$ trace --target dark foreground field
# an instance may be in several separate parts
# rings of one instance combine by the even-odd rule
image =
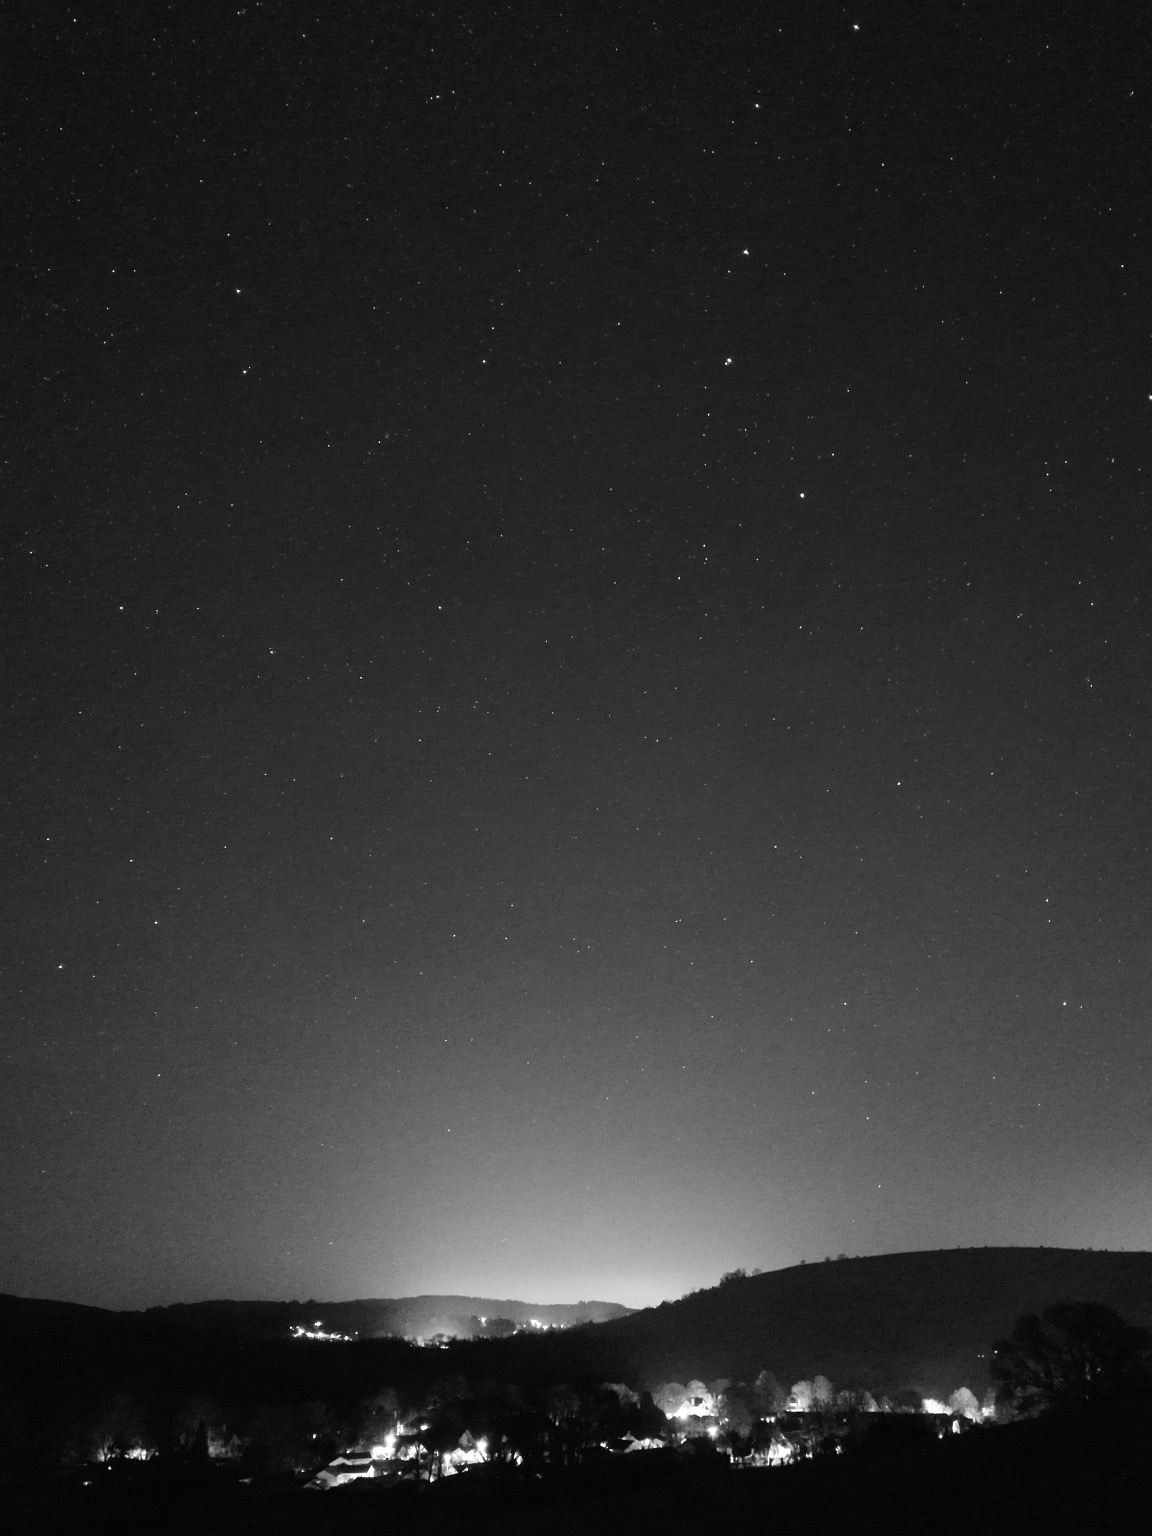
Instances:
[[[465,1474],[431,1488],[409,1485],[390,1490],[367,1483],[323,1493],[182,1480],[153,1465],[139,1468],[140,1475],[83,1487],[41,1485],[5,1490],[0,1522],[14,1536],[36,1533],[155,1533],[159,1536],[364,1536],[370,1533],[423,1536],[527,1536],[619,1532],[622,1536],[706,1532],[710,1536],[863,1533],[891,1536],[985,1536],[989,1533],[1148,1533],[1152,1528],[1152,1414],[1118,1418],[1030,1423],[980,1431],[923,1446],[864,1451],[778,1470],[732,1470],[722,1458],[658,1452],[621,1457],[527,1481],[489,1479],[483,1473]]]

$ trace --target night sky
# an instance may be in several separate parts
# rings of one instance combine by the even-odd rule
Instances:
[[[0,1289],[120,1307],[216,1296],[334,1298],[442,1292],[648,1304],[745,1266],[979,1243],[1152,1247],[1152,749],[1150,36],[1139,6],[995,3],[257,4],[19,5],[5,45],[2,504]]]

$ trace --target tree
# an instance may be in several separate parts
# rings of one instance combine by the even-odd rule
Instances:
[[[399,1397],[394,1387],[383,1387],[364,1404],[361,1412],[358,1438],[367,1445],[385,1441],[388,1435],[396,1433],[399,1427],[400,1415]]]
[[[718,1416],[725,1431],[742,1439],[750,1437],[758,1415],[754,1389],[741,1384],[730,1384],[719,1390],[714,1389]]]
[[[870,1417],[861,1442],[862,1449],[872,1456],[902,1457],[922,1455],[936,1443],[936,1432],[930,1419],[924,1414],[877,1414]]]
[[[227,1416],[222,1406],[207,1394],[198,1394],[181,1400],[174,1410],[168,1439],[171,1447],[181,1449],[193,1457],[200,1454],[200,1434],[202,1426],[206,1434],[208,1455],[221,1454],[227,1438]]]
[[[268,1403],[253,1410],[244,1423],[244,1437],[247,1442],[245,1457],[246,1470],[261,1475],[278,1472],[316,1471],[338,1453],[343,1436],[342,1427],[333,1409],[327,1403],[317,1400],[301,1403],[286,1401]]]
[[[203,1470],[209,1466],[209,1442],[208,1427],[205,1420],[201,1419],[198,1424],[197,1429],[188,1447],[186,1455],[189,1465],[199,1470]]]
[[[104,1462],[119,1459],[145,1449],[147,1437],[142,1409],[131,1395],[122,1393],[106,1397],[99,1403],[84,1428],[82,1439],[85,1459]]]
[[[638,1438],[659,1438],[667,1431],[667,1420],[665,1414],[656,1406],[650,1393],[646,1391],[641,1394],[635,1421],[634,1432]]]
[[[465,1429],[463,1419],[455,1404],[449,1404],[434,1411],[430,1422],[421,1428],[417,1441],[427,1454],[427,1476],[430,1484],[443,1469],[444,1459],[459,1445]]]
[[[788,1391],[771,1371],[762,1370],[756,1379],[755,1385],[756,1403],[761,1416],[768,1417],[786,1411],[789,1397]]]
[[[1066,1302],[1053,1305],[1039,1315],[1031,1313],[1019,1317],[1009,1339],[995,1343],[991,1373],[997,1385],[997,1401],[1021,1415],[1093,1409],[1146,1381],[1146,1362],[1152,1338],[1146,1330],[1125,1323],[1111,1308],[1094,1303]]]
[[[683,1384],[678,1382],[670,1382],[658,1386],[654,1394],[655,1405],[667,1416],[675,1415],[681,1408],[687,1395],[687,1390]]]
[[[606,1406],[603,1397],[583,1392],[572,1386],[562,1383],[549,1388],[546,1399],[548,1415],[555,1427],[554,1442],[558,1447],[564,1464],[580,1461],[587,1446],[598,1441],[597,1427],[600,1415]],[[611,1406],[619,1416],[619,1403],[613,1394],[608,1394]]]

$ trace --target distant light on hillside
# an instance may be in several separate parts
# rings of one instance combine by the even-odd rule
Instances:
[[[290,1336],[295,1339],[304,1339],[329,1342],[351,1342],[355,1335],[331,1331],[324,1331],[319,1320],[310,1328],[305,1325],[295,1325],[290,1328]]]

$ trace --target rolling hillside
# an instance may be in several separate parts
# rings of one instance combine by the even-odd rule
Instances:
[[[800,1266],[743,1278],[640,1312],[597,1301],[550,1308],[490,1298],[445,1296],[322,1304],[211,1302],[120,1314],[59,1303],[0,1298],[0,1343],[10,1372],[32,1378],[91,1376],[127,1391],[163,1364],[174,1379],[227,1380],[239,1387],[257,1372],[313,1396],[373,1391],[386,1381],[417,1391],[447,1370],[472,1378],[540,1387],[563,1381],[593,1385],[610,1380],[650,1389],[668,1381],[752,1380],[767,1368],[784,1384],[823,1373],[838,1387],[859,1387],[890,1395],[906,1387],[940,1398],[963,1384],[981,1394],[988,1384],[991,1344],[1008,1333],[1017,1317],[1063,1299],[1108,1304],[1129,1321],[1152,1327],[1152,1253],[1117,1253],[1031,1248],[989,1248],[896,1254]],[[561,1330],[457,1343],[449,1353],[412,1349],[386,1336],[436,1332],[449,1321],[479,1315],[579,1324]],[[328,1331],[357,1335],[356,1345],[292,1345],[288,1337],[291,1324],[321,1320]]]
[[[1006,1336],[1017,1316],[1061,1300],[1088,1300],[1108,1304],[1129,1321],[1152,1326],[1152,1254],[1030,1248],[985,1248],[906,1253],[805,1265],[741,1279],[559,1339],[539,1342],[560,1352],[578,1344],[584,1368],[605,1378],[651,1387],[669,1380],[753,1379],[763,1369],[771,1370],[785,1383],[822,1372],[838,1387],[864,1387],[878,1393],[913,1387],[926,1395],[946,1394],[961,1384],[980,1392],[987,1386],[991,1342]]]
[[[592,1301],[545,1305],[515,1300],[459,1295],[429,1295],[413,1297],[324,1302],[210,1301],[151,1308],[143,1315],[183,1327],[238,1338],[286,1338],[292,1326],[321,1324],[325,1331],[367,1339],[387,1337],[427,1337],[440,1333],[469,1337],[469,1320],[481,1318],[503,1318],[522,1325],[534,1320],[555,1328],[619,1319],[629,1314],[630,1309],[612,1302]]]

